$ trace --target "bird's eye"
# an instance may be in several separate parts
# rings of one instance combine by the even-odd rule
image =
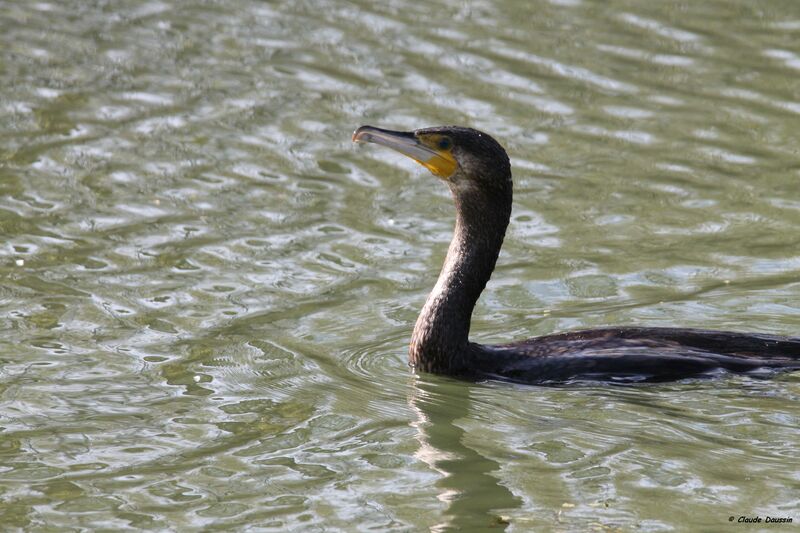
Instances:
[[[438,147],[443,150],[447,150],[451,148],[452,145],[452,141],[448,138],[443,138],[438,141]]]

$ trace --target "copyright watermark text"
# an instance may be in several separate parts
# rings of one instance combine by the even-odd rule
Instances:
[[[742,515],[740,516],[729,516],[728,520],[729,522],[744,523],[756,523],[760,524],[777,523],[793,523],[793,517],[778,517],[768,516],[762,517],[758,515],[754,516],[748,516]]]

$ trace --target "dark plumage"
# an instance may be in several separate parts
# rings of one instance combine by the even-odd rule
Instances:
[[[451,190],[456,208],[455,230],[441,273],[416,322],[409,349],[409,364],[420,371],[476,378],[496,378],[529,383],[556,382],[577,379],[617,381],[663,381],[710,374],[718,370],[745,372],[761,369],[787,370],[800,368],[800,338],[682,328],[608,328],[554,334],[502,345],[482,345],[468,341],[470,322],[475,305],[494,269],[510,218],[512,199],[512,181],[509,159],[503,147],[489,135],[473,129],[452,126],[421,129],[413,132],[397,132],[364,126],[354,132],[353,141],[373,142],[390,147],[415,159],[445,181]]]

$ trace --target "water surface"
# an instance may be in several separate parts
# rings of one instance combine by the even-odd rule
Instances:
[[[0,1],[0,524],[27,531],[96,529],[209,530],[482,530],[713,530],[726,528],[729,515],[791,516],[800,522],[800,376],[784,375],[770,380],[736,377],[639,387],[529,387],[410,375],[405,360],[410,329],[440,266],[452,228],[453,209],[444,186],[400,155],[350,143],[350,131],[364,123],[399,129],[442,124],[470,125],[493,133],[509,150],[515,174],[514,215],[496,273],[477,309],[471,333],[477,341],[496,342],[583,327],[614,325],[688,326],[796,335],[800,327],[800,194],[800,4],[792,0],[722,0],[698,3],[570,0],[475,2],[169,2],[127,0],[116,2]]]

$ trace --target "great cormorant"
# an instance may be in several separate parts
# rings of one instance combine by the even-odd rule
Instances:
[[[450,126],[419,129],[409,133],[364,126],[354,131],[353,142],[369,142],[387,146],[419,162],[449,186],[456,206],[455,230],[441,273],[416,322],[409,349],[409,364],[419,371],[481,379],[501,379],[528,383],[561,382],[569,380],[635,381],[664,381],[711,374],[717,370],[748,372],[761,369],[800,369],[800,338],[710,330],[675,328],[617,327],[559,333],[500,345],[483,345],[469,341],[470,322],[474,307],[494,269],[510,217],[512,202],[512,179],[509,158],[501,145],[488,134],[470,128]]]

